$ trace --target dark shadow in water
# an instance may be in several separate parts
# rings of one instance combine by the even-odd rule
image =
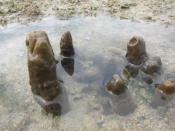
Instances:
[[[159,89],[155,89],[155,93],[153,97],[150,105],[154,108],[156,108],[160,106],[165,106],[169,103],[168,98],[166,95],[161,92],[160,91]]]
[[[43,106],[44,111],[48,114],[49,113],[53,114],[53,116],[60,116],[61,114],[61,105],[59,104],[54,103],[56,104],[51,104]]]
[[[50,101],[45,101],[42,97],[35,95],[34,96],[35,101],[43,108],[46,113],[50,113],[54,115],[52,116],[58,116],[66,114],[68,111],[69,113],[70,107],[70,106],[67,92],[65,87],[62,86],[62,90],[61,94],[58,95],[54,100]]]
[[[68,74],[72,76],[74,72],[74,59],[72,58],[64,58],[61,60],[61,64],[64,69]]]
[[[103,104],[104,112],[104,114],[111,114],[111,110],[116,113],[122,116],[125,116],[130,114],[134,112],[136,108],[137,107],[132,98],[131,95],[128,90],[126,92],[120,95],[116,95],[110,94],[110,99],[108,104],[107,102],[104,106]]]
[[[88,86],[84,87],[81,91],[81,93],[86,93],[84,94],[92,93],[94,90],[95,89],[91,86]]]
[[[114,113],[114,112],[109,101],[108,101],[104,103],[102,103],[103,110],[103,114],[106,115],[110,115]]]

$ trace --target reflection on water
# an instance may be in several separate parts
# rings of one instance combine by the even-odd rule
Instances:
[[[64,69],[68,74],[72,76],[74,72],[74,59],[72,58],[64,58],[61,60],[61,64]]]
[[[174,124],[175,120],[174,116],[175,112],[175,95],[161,97],[161,95],[157,94],[154,85],[167,78],[174,76],[175,72],[175,62],[171,59],[175,57],[175,47],[173,44],[175,40],[175,28],[165,28],[158,25],[154,25],[142,23],[136,23],[125,20],[120,20],[105,16],[96,17],[74,18],[68,20],[59,20],[53,17],[49,17],[41,21],[32,23],[28,25],[11,24],[7,28],[0,30],[0,59],[0,83],[0,123],[1,125],[0,130],[59,130],[109,130],[175,130]],[[66,91],[59,99],[60,103],[52,103],[51,107],[47,107],[47,102],[40,103],[40,105],[44,104],[46,109],[54,111],[61,107],[61,112],[67,112],[59,117],[54,118],[49,115],[42,115],[40,107],[33,98],[28,81],[27,60],[25,42],[26,33],[36,29],[41,29],[47,32],[54,50],[56,57],[60,61],[57,65],[57,73],[58,79],[62,80]],[[120,96],[111,96],[105,89],[105,85],[111,78],[113,74],[121,74],[123,69],[127,64],[125,59],[126,49],[126,45],[129,39],[135,35],[141,36],[146,40],[147,52],[151,55],[161,57],[163,65],[163,72],[161,76],[155,78],[154,82],[149,85],[142,80],[142,75],[128,81],[128,91],[124,94]],[[68,30],[72,33],[74,46],[76,54],[73,58],[61,58],[59,44],[62,33]]]
[[[45,101],[42,97],[35,95],[34,94],[34,98],[39,105],[44,108],[47,113],[51,113],[55,116],[56,115],[61,115],[66,114],[69,110],[70,112],[70,106],[67,92],[64,86],[62,84],[61,86],[61,94],[58,95],[54,100],[50,101]]]

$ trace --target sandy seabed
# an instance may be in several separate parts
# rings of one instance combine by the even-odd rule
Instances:
[[[154,22],[168,26],[171,25],[175,25],[175,1],[173,0],[109,0],[54,0],[0,0],[0,26],[4,26],[9,23],[14,22],[28,23],[28,22],[37,20],[50,15],[54,15],[64,19],[69,18],[75,16],[93,16],[102,15],[106,14],[111,16],[123,19],[129,19],[134,21],[138,21],[142,20],[150,22]]]

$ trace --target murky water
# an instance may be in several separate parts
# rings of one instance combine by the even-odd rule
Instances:
[[[32,131],[57,130],[69,130],[73,131],[82,130],[116,130],[165,130],[175,130],[175,95],[169,96],[163,101],[153,86],[158,82],[170,78],[175,78],[175,42],[175,28],[165,28],[161,26],[152,24],[138,23],[131,22],[127,20],[120,20],[105,16],[101,16],[95,18],[91,17],[79,18],[75,18],[68,20],[59,20],[54,17],[49,17],[39,22],[31,23],[28,25],[12,24],[5,28],[0,30],[0,117],[0,130],[28,130]],[[57,67],[58,77],[64,81],[64,86],[68,93],[70,110],[65,114],[60,117],[53,117],[50,115],[45,115],[42,111],[40,107],[35,101],[30,90],[27,67],[27,57],[25,43],[25,38],[27,33],[36,29],[41,29],[47,32],[48,34],[56,56],[60,60]],[[105,84],[115,73],[120,74],[126,63],[125,57],[126,49],[126,45],[130,38],[135,35],[141,36],[146,40],[147,52],[151,55],[161,57],[163,65],[163,73],[152,85],[148,85],[138,78],[131,80],[128,84],[129,90],[124,94],[120,96],[111,96],[105,90]],[[64,59],[59,56],[59,43],[61,34],[67,30],[71,31],[76,53],[75,57],[70,59]]]

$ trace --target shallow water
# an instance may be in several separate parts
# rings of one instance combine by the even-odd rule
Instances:
[[[162,100],[158,92],[154,87],[156,83],[166,79],[175,77],[175,47],[174,43],[175,39],[175,28],[165,28],[161,26],[153,24],[140,23],[132,22],[128,20],[121,20],[105,16],[89,17],[74,18],[67,20],[60,20],[54,17],[50,17],[46,18],[41,21],[32,23],[28,25],[12,24],[5,28],[0,30],[0,78],[0,130],[30,130],[34,131],[55,130],[91,130],[149,130],[175,130],[175,95],[167,96],[167,100]],[[50,115],[46,115],[42,112],[41,108],[35,101],[30,90],[27,66],[27,57],[25,43],[25,38],[27,33],[36,29],[41,29],[47,32],[54,50],[55,54],[59,61],[57,68],[57,72],[59,79],[63,80],[65,89],[69,98],[70,108],[69,112],[59,117],[53,117]],[[138,78],[130,80],[128,84],[129,89],[126,93],[120,96],[114,96],[105,91],[105,85],[114,73],[120,74],[126,63],[125,57],[126,49],[126,45],[130,38],[135,35],[142,36],[146,42],[147,52],[151,55],[161,57],[163,65],[162,74],[152,85],[148,85]],[[71,31],[73,39],[76,54],[73,59],[64,60],[59,55],[59,43],[62,33],[68,30]],[[70,61],[70,65],[65,65],[68,61]]]

